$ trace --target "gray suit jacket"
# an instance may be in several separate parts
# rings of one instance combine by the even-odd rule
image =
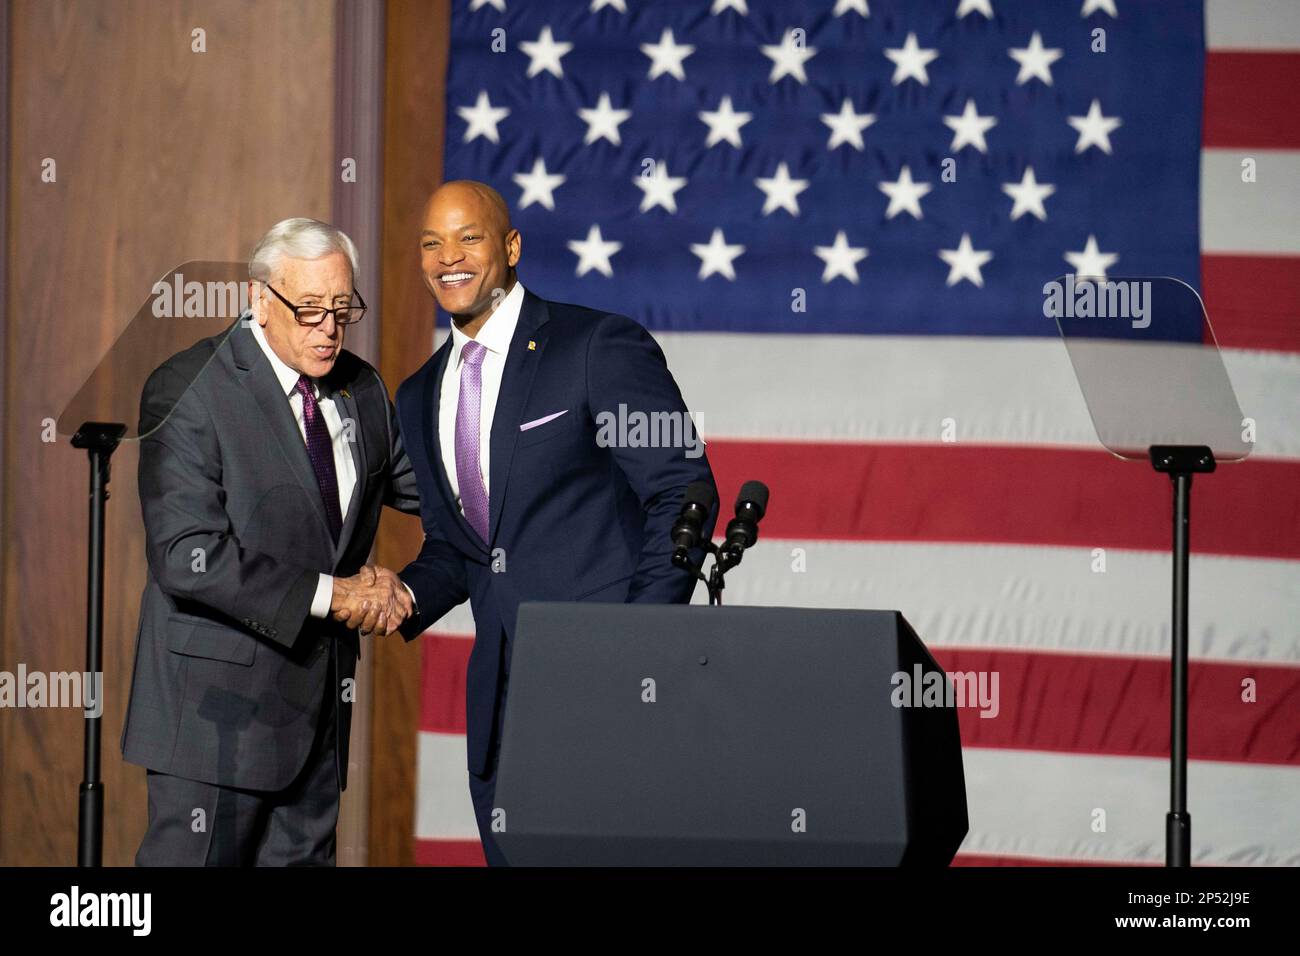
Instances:
[[[238,323],[229,334],[206,339],[166,361],[148,378],[141,399],[139,489],[145,525],[149,575],[142,602],[131,691],[122,737],[124,759],[154,770],[217,785],[276,791],[289,785],[306,763],[316,733],[331,656],[336,660],[339,781],[345,787],[351,704],[343,699],[343,682],[353,678],[360,650],[358,634],[330,618],[314,619],[309,612],[320,572],[351,576],[368,560],[383,504],[418,512],[415,480],[402,446],[386,389],[374,368],[345,350],[320,388],[333,396],[346,429],[351,421],[357,482],[337,546],[331,539],[318,485],[293,411],[250,329]]]

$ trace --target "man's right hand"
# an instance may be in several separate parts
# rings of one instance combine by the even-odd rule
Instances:
[[[413,611],[413,605],[409,594],[395,573],[387,568],[366,565],[356,575],[348,578],[335,577],[330,610],[335,618],[351,628],[380,635],[394,632]]]

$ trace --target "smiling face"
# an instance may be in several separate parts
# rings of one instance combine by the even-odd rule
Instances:
[[[425,283],[443,310],[449,313],[460,328],[472,337],[487,319],[494,307],[515,283],[515,268],[520,256],[521,240],[518,231],[510,228],[507,208],[498,193],[483,184],[459,181],[446,184],[434,192],[425,206],[421,235],[421,269]]]
[[[253,300],[253,312],[275,354],[294,370],[314,378],[322,377],[331,370],[343,346],[344,327],[338,325],[333,315],[327,315],[317,326],[303,326],[298,323],[292,310],[267,290]],[[344,253],[336,252],[317,259],[282,258],[269,284],[287,300],[297,305],[318,305],[329,308],[347,305],[354,289],[350,263]]]

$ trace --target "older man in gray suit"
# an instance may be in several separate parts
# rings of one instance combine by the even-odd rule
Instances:
[[[391,571],[366,566],[383,504],[418,512],[414,478],[400,441],[386,388],[374,368],[342,347],[345,328],[365,313],[354,287],[358,256],[350,238],[330,225],[310,219],[289,219],[271,228],[250,259],[250,309],[227,334],[200,341],[158,367],[144,387],[141,404],[139,486],[145,524],[149,574],[142,605],[130,699],[122,739],[124,759],[148,769],[149,825],[136,859],[138,865],[332,865],[340,794],[345,784],[352,692],[360,644],[357,631],[393,632],[411,610],[410,597]]]

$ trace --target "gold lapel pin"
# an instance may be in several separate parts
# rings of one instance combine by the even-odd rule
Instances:
[[[350,392],[345,388],[341,388],[340,393],[343,397],[347,398],[351,398]]]
[[[529,351],[536,351],[536,344],[534,340],[529,340],[527,347]]]

